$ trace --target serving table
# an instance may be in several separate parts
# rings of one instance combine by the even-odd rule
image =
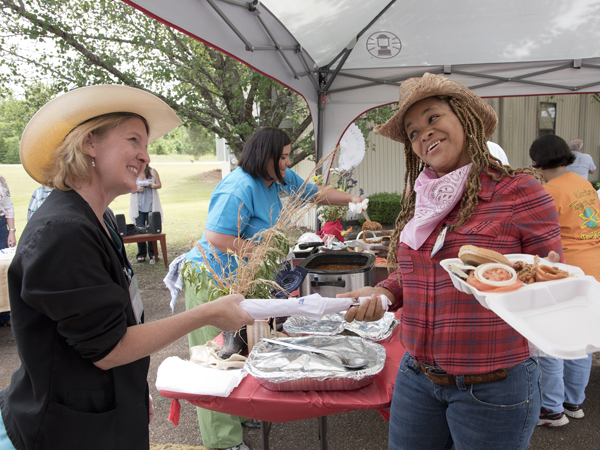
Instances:
[[[327,450],[327,416],[357,410],[378,410],[385,419],[389,421],[389,413],[394,385],[399,365],[405,350],[398,340],[399,327],[398,325],[386,343],[382,344],[386,350],[386,361],[384,367],[371,384],[357,390],[341,391],[271,391],[261,386],[253,375],[247,375],[228,397],[222,397],[181,393],[160,390],[160,394],[164,397],[173,399],[169,419],[177,426],[180,407],[179,400],[185,400],[196,406],[215,411],[247,418],[262,420],[262,450],[269,450],[269,434],[272,423],[288,422],[313,418],[319,418],[319,432],[322,450]]]
[[[158,241],[160,241],[164,263],[165,267],[168,268],[167,254],[166,235],[165,233],[152,234],[148,233],[146,234],[139,234],[128,236],[123,236],[122,239],[125,244],[131,243],[148,242],[152,242],[154,250],[154,254],[157,262],[159,261],[158,246]]]

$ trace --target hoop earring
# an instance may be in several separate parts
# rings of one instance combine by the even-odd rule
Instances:
[[[95,161],[93,157],[91,163],[93,168],[94,166],[95,168]]]

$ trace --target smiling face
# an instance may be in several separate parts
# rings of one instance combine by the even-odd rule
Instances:
[[[89,134],[84,143],[88,155],[94,159],[95,166],[92,170],[95,181],[103,192],[109,197],[115,198],[120,195],[131,193],[137,189],[136,180],[150,161],[147,151],[148,137],[145,125],[140,118],[131,118],[108,131],[104,136]]]
[[[464,129],[461,123],[448,103],[435,97],[431,97],[420,101],[414,104],[409,108],[404,117],[404,127],[411,144],[413,152],[424,162],[441,177],[470,163],[471,159],[468,153]]]
[[[285,178],[286,170],[288,168],[291,166],[291,162],[289,158],[291,151],[291,144],[283,147],[283,150],[280,158],[278,162],[278,169],[280,173],[282,178]],[[275,171],[275,165],[272,158],[270,158],[268,164],[267,169],[268,173],[272,180],[277,180],[278,178]]]

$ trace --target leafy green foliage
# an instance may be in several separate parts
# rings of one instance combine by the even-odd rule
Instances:
[[[295,164],[314,153],[310,116],[301,97],[277,83],[217,51],[152,19],[121,2],[112,0],[0,0],[0,58],[4,70],[0,72],[0,86],[29,86],[33,83],[44,82],[54,93],[94,84],[123,84],[152,92],[170,105],[190,129],[203,128],[207,132],[223,138],[239,158],[244,142],[256,129],[266,126],[279,126],[285,118],[291,122],[289,132],[294,143],[291,158]],[[184,151],[163,143],[157,143],[153,151],[166,153]]]
[[[275,288],[282,289],[276,283],[275,278],[287,256],[290,250],[290,235],[289,230],[282,228],[272,228],[259,233],[253,254],[249,259],[240,257],[234,254],[238,266],[231,276],[227,277],[223,276],[226,268],[221,267],[221,273],[214,272],[207,264],[197,264],[191,260],[184,264],[181,274],[186,283],[195,290],[196,294],[203,292],[207,293],[209,301],[231,293],[240,293],[247,298],[266,299],[271,297],[271,291]],[[204,256],[204,250],[196,243],[200,253]]]
[[[205,264],[197,264],[193,261],[187,261],[183,266],[181,272],[182,279],[186,280],[190,288],[194,289],[197,296],[202,291],[208,296],[207,301],[212,301],[220,297],[229,293],[219,288],[207,268]]]
[[[362,115],[354,122],[362,132],[368,147],[372,150],[375,150],[375,148],[368,138],[369,134],[375,126],[383,124],[393,116],[398,106],[396,102],[395,104],[386,105],[368,111]]]
[[[286,229],[278,229],[277,232],[272,234],[268,247],[264,253],[259,268],[256,272],[254,281],[251,285],[250,290],[245,294],[246,298],[266,299],[271,297],[271,292],[273,288],[277,286],[274,280],[281,267],[281,266],[290,250],[290,242],[289,231]],[[243,263],[237,270],[244,270]]]
[[[203,155],[212,154],[216,154],[216,141],[214,135],[209,133],[202,127],[191,127],[187,129],[186,137],[183,141],[184,148],[182,150],[183,153],[193,155],[196,160]]]
[[[591,182],[593,186],[596,191],[600,190],[600,180],[595,180],[597,181],[591,181]]]
[[[23,100],[16,99],[5,92],[8,96],[4,100],[0,102],[0,163],[11,164],[20,164],[19,149],[20,137],[27,123],[41,105],[48,101],[55,94],[52,90],[40,84],[35,84],[28,87],[25,92]]]
[[[386,192],[382,193],[377,193],[369,196],[369,203],[367,211],[370,219],[381,224],[394,224],[397,217],[401,209],[402,203],[402,195],[395,193],[389,193]]]

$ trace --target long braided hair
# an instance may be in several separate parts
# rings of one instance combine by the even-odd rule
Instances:
[[[495,181],[500,181],[506,176],[512,178],[519,173],[526,173],[538,177],[530,168],[515,169],[502,165],[500,161],[489,153],[482,120],[471,106],[453,97],[439,96],[437,98],[448,103],[453,111],[460,121],[465,132],[468,151],[473,164],[467,179],[466,188],[460,203],[460,208],[455,222],[447,228],[451,230],[468,222],[478,202],[478,195],[481,190],[480,172],[484,172]],[[418,175],[429,166],[422,162],[416,155],[412,149],[411,143],[404,128],[401,131],[403,135],[406,169],[404,180],[404,196],[402,208],[396,220],[388,254],[388,266],[390,271],[397,269],[397,247],[401,231],[414,215],[416,203],[416,193],[413,188]],[[499,172],[498,176],[493,172]]]

